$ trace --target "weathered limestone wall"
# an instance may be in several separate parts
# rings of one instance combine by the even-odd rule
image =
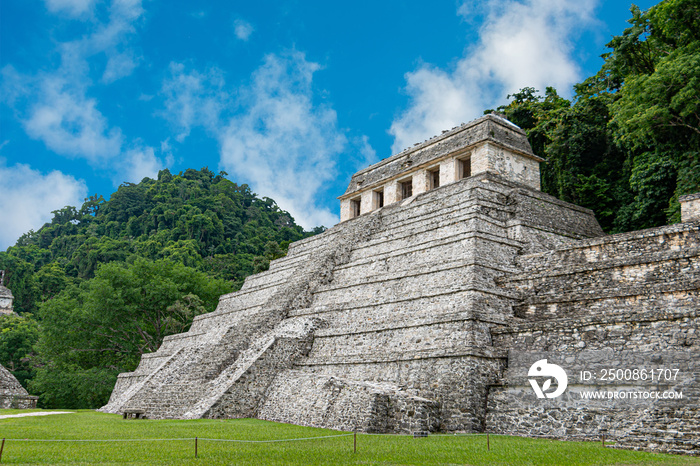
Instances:
[[[630,307],[661,308],[673,309],[698,304],[698,278],[700,274],[699,248],[700,234],[695,224],[679,224],[665,227],[581,241],[573,246],[542,253],[522,256],[517,260],[523,272],[502,280],[520,293],[522,297],[514,312],[517,316],[538,319],[606,314],[613,312],[627,312]]]
[[[486,427],[489,431],[522,435],[541,435],[562,438],[598,438],[603,434],[623,447],[700,454],[700,434],[697,428],[700,420],[698,368],[700,363],[700,309],[697,304],[700,290],[700,231],[697,222],[586,240],[551,251],[520,256],[517,262],[522,272],[499,280],[506,289],[516,290],[520,296],[513,321],[507,325],[491,328],[493,346],[509,349],[508,369],[503,380],[489,389]],[[537,400],[527,380],[527,366],[547,355],[558,358],[554,362],[566,368],[570,376],[567,392],[562,397],[550,400]],[[643,382],[639,380],[618,381],[614,386],[602,381],[581,381],[580,371],[586,370],[598,375],[609,369],[647,369],[651,366],[677,368],[682,376],[672,381]],[[683,393],[683,399],[656,400],[646,399],[617,400],[601,399],[596,400],[582,399],[581,391],[609,390],[619,390],[664,392],[672,389]],[[529,363],[518,364],[518,358],[526,355]]]
[[[516,181],[523,184],[538,190],[540,189],[540,180],[539,159],[517,156],[517,154],[492,143],[486,143],[475,148],[471,155],[471,169],[474,174],[489,172],[495,173],[509,180]]]
[[[12,374],[4,367],[0,364],[0,409],[29,409],[36,408],[38,397],[30,395]]]
[[[289,370],[280,374],[271,386],[266,398],[257,415],[261,419],[311,426],[324,427],[331,425],[340,430],[358,430],[368,432],[394,432],[411,433],[417,431],[434,431],[439,428],[440,418],[440,410],[437,402],[414,396],[391,384],[352,381],[330,376],[318,375],[300,370]]]
[[[682,222],[695,222],[700,221],[700,193],[693,194],[687,195],[679,197],[679,201],[681,205],[681,216]]]
[[[504,384],[491,387],[488,397],[488,411],[486,429],[490,432],[506,434],[581,440],[600,440],[601,436],[623,448],[654,450],[699,455],[700,451],[700,435],[697,428],[700,411],[697,400],[700,395],[696,376],[698,369],[697,347],[675,352],[659,351],[655,362],[650,362],[649,353],[640,349],[621,351],[606,348],[595,350],[599,345],[589,339],[581,338],[582,333],[566,332],[563,326],[553,325],[541,330],[552,333],[549,343],[556,345],[559,351],[566,351],[555,362],[565,367],[570,375],[568,388],[564,394],[555,399],[536,399],[525,375],[528,365],[539,356],[527,346],[514,348],[509,355],[509,368],[504,379]],[[610,369],[609,361],[616,362],[614,368],[625,367],[646,368],[663,366],[681,370],[685,375],[680,380],[663,380],[652,383],[635,380],[617,382],[613,385],[598,381],[581,381],[577,375],[583,370],[599,374],[604,370]],[[610,392],[614,390],[640,394],[649,390],[663,392],[674,390],[683,394],[683,399],[655,399],[639,397],[622,399],[592,399],[583,397],[582,393],[594,391]],[[632,323],[610,324],[589,325],[586,331],[626,333],[629,338],[648,338],[655,340],[656,331],[651,324],[640,332]],[[564,345],[558,337],[570,342],[568,350],[563,349]],[[535,337],[538,344],[548,344],[543,340]],[[578,346],[582,342],[587,343],[584,348]],[[550,349],[541,354],[553,354]],[[698,326],[696,320],[690,325]]]

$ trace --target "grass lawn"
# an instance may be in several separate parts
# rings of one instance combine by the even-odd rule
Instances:
[[[245,419],[239,420],[124,420],[119,416],[86,411],[72,413],[33,417],[0,419],[0,437],[6,439],[1,463],[62,464],[239,464],[260,466],[274,464],[372,464],[395,465],[461,464],[480,465],[497,464],[520,465],[700,465],[700,458],[645,453],[603,448],[598,442],[565,442],[490,435],[491,451],[487,451],[485,436],[433,436],[417,439],[407,436],[378,436],[358,434],[357,439],[357,453],[353,452],[353,436],[270,443],[244,443],[218,442],[207,439],[270,440],[342,435],[342,432]],[[11,439],[97,440],[114,439],[141,439],[137,442],[28,442]],[[198,437],[198,458],[194,459],[194,440],[157,441],[153,439],[185,439]]]

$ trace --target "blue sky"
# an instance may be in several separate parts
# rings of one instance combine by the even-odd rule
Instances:
[[[213,171],[226,171],[233,182],[248,183],[258,195],[271,197],[307,229],[323,224],[329,227],[338,221],[338,201],[353,172],[451,127],[481,116],[482,111],[507,102],[506,96],[525,86],[553,86],[570,98],[572,85],[599,70],[606,43],[626,27],[631,3],[621,0],[364,1],[346,2],[287,0],[250,2],[159,0],[2,0],[0,10],[0,249],[12,245],[21,234],[51,219],[51,211],[67,205],[79,206],[89,194],[109,195],[123,182],[136,182],[167,167],[172,173],[206,166]],[[657,2],[637,1],[643,10]]]

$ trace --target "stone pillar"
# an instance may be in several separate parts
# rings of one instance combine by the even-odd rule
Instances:
[[[412,192],[413,196],[425,192],[429,190],[429,183],[428,174],[427,170],[423,169],[419,170],[412,175]]]
[[[387,205],[394,203],[400,200],[400,187],[398,181],[392,181],[385,186],[384,191],[384,204]]]
[[[681,207],[681,220],[683,223],[688,222],[695,222],[700,221],[700,193],[693,194],[680,196],[679,200]]]
[[[457,166],[456,168],[457,161],[453,158],[451,159],[443,160],[440,164],[440,187],[450,183],[454,182],[458,180],[457,173]]]
[[[361,193],[361,214],[368,213],[374,209],[373,202],[373,190],[369,190]]]
[[[496,158],[495,148],[492,144],[484,143],[473,150],[471,157],[471,176],[488,171],[492,168],[492,160]]]
[[[351,217],[351,210],[350,205],[351,203],[350,199],[343,199],[342,201],[341,199],[340,214],[340,220],[341,222],[349,220]]]
[[[385,201],[383,200],[384,192],[384,187],[380,188],[372,191],[372,210],[375,210],[380,208],[383,207]],[[380,194],[382,199],[380,206]]]

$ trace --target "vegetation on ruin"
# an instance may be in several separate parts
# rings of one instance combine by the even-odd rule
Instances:
[[[696,458],[603,448],[600,442],[567,442],[492,435],[489,439],[490,451],[484,435],[437,435],[416,439],[410,436],[357,434],[357,453],[353,451],[353,435],[342,436],[342,432],[248,419],[179,421],[175,420],[123,420],[120,416],[82,411],[77,413],[0,420],[2,436],[7,439],[101,440],[112,439],[141,439],[137,442],[33,442],[6,440],[2,459],[3,463],[59,464],[251,464],[411,464],[420,465],[441,464],[578,465],[679,465],[700,464],[700,460]],[[204,439],[231,439],[253,441],[300,439],[327,436],[335,437],[306,440],[263,443],[218,442]],[[198,438],[198,458],[194,458],[194,437]],[[150,441],[146,439],[183,439],[187,440]]]
[[[541,167],[543,191],[569,202],[592,209],[606,232],[622,232],[680,222],[679,196],[700,191],[700,4],[695,0],[666,0],[644,12],[635,6],[627,29],[608,44],[611,51],[604,55],[605,62],[598,73],[575,86],[575,98],[571,101],[560,97],[555,89],[547,88],[542,96],[533,88],[526,88],[513,95],[511,104],[497,109],[526,131],[535,153],[548,159]]]

